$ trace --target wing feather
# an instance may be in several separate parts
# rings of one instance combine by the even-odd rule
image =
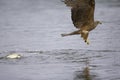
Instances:
[[[76,0],[77,3],[75,3],[75,0],[73,4],[75,5],[70,7],[72,7],[71,10],[71,16],[73,23],[76,28],[81,28],[83,26],[89,25],[89,24],[94,22],[94,15],[95,1],[93,0]],[[72,2],[71,3],[72,5]]]

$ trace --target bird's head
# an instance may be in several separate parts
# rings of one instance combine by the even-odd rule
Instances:
[[[60,0],[66,4],[66,6],[74,8],[72,7],[74,7],[78,6],[80,1],[78,0]],[[79,1],[79,2],[78,3],[78,1]]]
[[[99,21],[95,21],[94,23],[97,27],[98,24],[103,24]]]
[[[98,24],[103,24],[99,21],[95,21],[94,24],[94,28],[96,28]]]
[[[73,1],[71,0],[60,0],[66,4],[66,6],[72,7],[73,5]]]

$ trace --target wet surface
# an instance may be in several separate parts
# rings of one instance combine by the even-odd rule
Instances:
[[[10,59],[2,58],[0,61],[1,66],[0,67],[0,71],[2,72],[0,75],[3,80],[8,80],[9,78],[13,80],[35,80],[57,80],[97,80],[119,80],[120,78],[119,76],[120,72],[120,61],[119,63],[120,55],[120,51],[110,51],[102,50],[104,51],[95,50],[97,51],[89,50],[85,50],[65,49],[67,50],[63,50],[45,51],[29,51],[13,52],[16,53],[21,54],[23,57],[20,59]],[[87,66],[89,69],[89,75],[90,79],[89,79],[84,78],[89,76],[85,76],[85,73],[82,72],[85,70]],[[0,56],[3,57],[5,57],[3,56],[10,53],[8,52],[9,53],[3,53],[5,54]],[[11,53],[13,53],[12,51]]]
[[[16,0],[0,0],[0,73],[0,78],[3,80],[59,80],[120,80],[120,61],[119,63],[120,57],[120,43],[119,45],[120,39],[120,12],[120,0],[97,0],[96,2],[95,19],[102,21],[103,24],[98,26],[95,30],[91,32],[89,37],[90,41],[90,45],[86,45],[82,39],[78,36],[73,36],[62,38],[59,34],[70,32],[75,30],[71,21],[70,16],[70,9],[66,7],[63,3],[58,0]],[[16,53],[22,56],[20,59],[7,59],[5,56],[12,53]]]

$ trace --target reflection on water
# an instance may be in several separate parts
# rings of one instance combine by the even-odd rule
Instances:
[[[82,80],[80,79],[87,80],[95,80],[92,78],[94,78],[92,74],[91,76],[89,64],[89,59],[87,57],[85,63],[86,65],[83,69],[83,71],[77,71],[75,72],[75,76],[74,80]]]
[[[94,80],[92,77],[91,73],[90,75],[90,71],[89,67],[86,67],[82,70],[84,71],[79,72],[81,71],[77,71],[75,75],[75,78],[72,80]]]

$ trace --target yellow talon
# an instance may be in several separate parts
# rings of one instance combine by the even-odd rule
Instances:
[[[90,42],[90,41],[87,39],[86,42],[88,46]]]

